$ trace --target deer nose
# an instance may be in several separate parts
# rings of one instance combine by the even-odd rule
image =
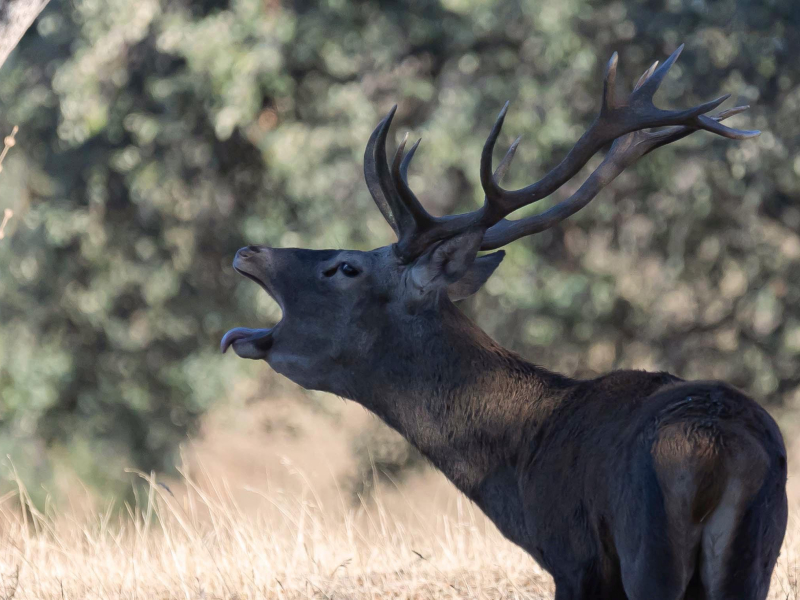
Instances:
[[[259,246],[253,245],[248,246],[240,249],[237,253],[237,257],[244,259],[250,258],[251,257],[262,252],[264,248]]]

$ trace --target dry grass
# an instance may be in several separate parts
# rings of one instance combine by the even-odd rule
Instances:
[[[293,473],[302,483],[297,493],[266,489],[247,489],[257,501],[257,510],[245,513],[224,482],[186,477],[171,488],[144,475],[147,493],[134,506],[98,511],[88,497],[83,503],[73,498],[70,510],[56,511],[48,506],[44,515],[31,507],[23,484],[17,480],[18,491],[3,498],[0,507],[0,598],[184,598],[551,598],[551,584],[547,575],[524,553],[503,539],[478,511],[454,492],[445,492],[448,506],[436,517],[425,513],[426,507],[442,506],[442,498],[419,497],[413,502],[384,490],[353,510],[339,497],[331,503],[323,502],[302,473]],[[771,598],[798,598],[796,579],[797,526],[794,522],[776,574]]]
[[[420,513],[428,502],[406,503],[402,519],[393,518],[378,493],[355,509],[340,497],[329,506],[316,496],[313,485],[307,480],[298,494],[266,489],[248,489],[261,506],[245,514],[225,483],[184,478],[182,489],[163,484],[145,476],[149,493],[134,506],[95,512],[90,498],[62,513],[49,508],[42,514],[31,507],[23,484],[18,481],[19,491],[6,497],[0,509],[0,598],[298,598],[547,598],[551,585],[547,576],[521,551],[505,541],[473,507],[456,495],[449,515],[435,519]],[[21,498],[29,511],[19,511]]]
[[[0,499],[0,598],[82,599],[117,598],[131,599],[294,598],[340,599],[427,598],[552,598],[552,580],[523,552],[504,539],[480,512],[440,475],[430,470],[417,474],[396,485],[383,485],[359,504],[337,485],[354,473],[349,440],[375,420],[353,403],[333,403],[339,417],[332,419],[307,405],[287,398],[268,402],[219,407],[206,416],[201,434],[185,448],[187,466],[181,479],[156,481],[142,474],[143,491],[134,506],[105,507],[67,475],[61,483],[69,501],[48,502],[43,515],[31,507],[22,480],[11,470],[18,491]],[[800,519],[795,518],[776,574],[771,599],[800,599],[795,577],[800,546]],[[281,434],[280,424],[297,433]],[[792,497],[800,497],[800,491],[791,486]]]

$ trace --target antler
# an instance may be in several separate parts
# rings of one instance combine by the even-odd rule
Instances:
[[[622,171],[648,152],[702,129],[730,139],[744,139],[758,135],[758,131],[736,130],[723,125],[719,122],[748,108],[736,107],[713,117],[705,116],[730,96],[726,95],[686,110],[670,111],[657,108],[653,103],[653,97],[664,77],[683,49],[682,44],[661,66],[655,63],[642,75],[629,97],[623,101],[618,98],[615,89],[617,54],[613,54],[607,66],[600,114],[562,161],[539,181],[518,190],[504,190],[498,183],[514,155],[519,139],[514,142],[496,171],[492,173],[492,154],[506,115],[508,102],[500,113],[485,143],[481,158],[480,174],[485,196],[484,206],[472,212],[446,217],[435,217],[426,212],[407,185],[407,169],[419,142],[404,156],[405,140],[399,145],[390,170],[386,162],[385,141],[396,106],[372,133],[365,156],[365,175],[374,199],[398,235],[395,251],[405,261],[411,261],[431,245],[474,227],[486,229],[481,250],[497,248],[519,238],[551,227],[583,207]],[[548,196],[574,176],[603,146],[613,141],[613,145],[604,160],[575,194],[544,213],[516,221],[509,221],[504,218],[516,210]],[[657,132],[642,131],[655,127],[667,127]]]
[[[575,193],[555,206],[537,215],[517,220],[503,219],[486,230],[480,249],[484,251],[496,249],[506,245],[519,238],[541,232],[554,226],[587,205],[598,193],[625,169],[641,157],[657,148],[680,139],[698,130],[688,126],[679,126],[656,132],[637,131],[621,137],[614,141],[609,152],[603,161]],[[706,117],[710,122],[709,129],[723,120],[746,110],[750,106],[739,106],[725,111],[713,117]],[[734,139],[744,139],[755,132],[737,130],[738,138],[726,135]]]

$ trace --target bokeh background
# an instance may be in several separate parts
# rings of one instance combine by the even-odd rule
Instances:
[[[325,394],[305,393],[259,363],[219,355],[219,337],[232,326],[269,326],[279,318],[278,308],[257,286],[233,273],[229,263],[244,244],[368,249],[392,242],[391,232],[369,197],[362,175],[363,148],[372,129],[394,103],[399,103],[394,142],[407,130],[424,138],[411,175],[411,185],[436,215],[471,209],[483,200],[478,179],[479,151],[499,108],[512,100],[502,141],[524,136],[506,185],[524,186],[558,162],[598,111],[604,64],[615,49],[620,54],[620,82],[630,86],[647,67],[685,42],[687,47],[656,98],[665,107],[686,107],[728,92],[752,109],[731,121],[734,127],[762,129],[761,137],[737,144],[701,132],[646,157],[580,213],[551,231],[515,243],[484,291],[462,305],[495,339],[541,365],[581,377],[616,368],[666,369],[686,378],[723,378],[757,397],[776,415],[791,441],[800,397],[800,15],[796,0],[529,0],[292,1],[270,0],[53,0],[0,72],[0,136],[20,127],[0,174],[0,208],[15,211],[0,242],[0,456],[7,456],[36,498],[81,482],[104,496],[125,496],[131,489],[130,467],[170,475],[186,457],[243,482],[263,478],[271,465],[322,464],[354,497],[380,473],[396,481],[426,468],[416,453],[365,411]]]

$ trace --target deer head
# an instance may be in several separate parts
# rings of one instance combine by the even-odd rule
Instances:
[[[517,239],[552,227],[590,202],[600,190],[642,155],[701,129],[732,139],[748,139],[759,132],[730,129],[719,122],[748,108],[738,107],[714,116],[706,116],[728,96],[685,110],[671,111],[656,108],[652,98],[683,46],[659,67],[657,62],[645,72],[628,98],[618,98],[615,89],[617,57],[615,52],[607,66],[601,113],[560,164],[535,183],[514,191],[502,189],[498,182],[510,164],[519,140],[514,142],[494,173],[492,166],[493,151],[509,104],[500,113],[483,148],[479,172],[486,200],[480,208],[464,214],[436,218],[427,212],[407,185],[407,171],[419,142],[406,153],[404,139],[389,164],[385,146],[395,108],[381,121],[371,135],[365,153],[365,179],[373,199],[397,235],[397,242],[368,252],[344,250],[314,250],[249,246],[239,250],[232,265],[237,271],[261,285],[280,305],[284,317],[271,329],[236,328],[225,334],[221,344],[223,353],[231,346],[240,357],[265,360],[277,371],[305,388],[329,391],[352,399],[362,394],[360,389],[398,373],[407,379],[426,368],[425,356],[436,362],[432,346],[459,344],[460,336],[469,336],[491,344],[452,304],[476,292],[501,263],[503,251],[479,256],[480,251],[495,250]],[[543,213],[517,220],[505,219],[510,213],[548,196],[579,172],[591,157],[611,142],[610,151],[577,192]]]

